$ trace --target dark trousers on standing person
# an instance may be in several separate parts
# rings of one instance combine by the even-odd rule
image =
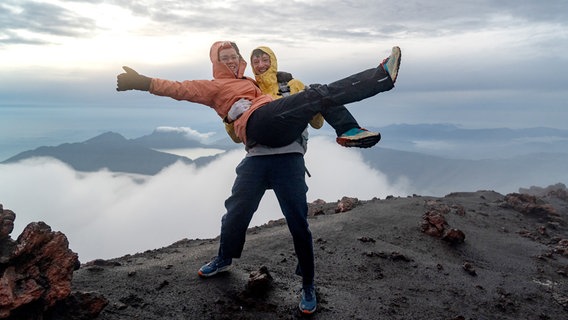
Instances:
[[[225,202],[226,212],[222,219],[219,253],[220,258],[239,258],[243,250],[247,229],[254,214],[266,190],[273,189],[285,218],[293,240],[294,247],[298,260],[296,273],[302,276],[304,285],[313,285],[314,277],[314,259],[312,237],[307,219],[308,212],[306,195],[308,188],[305,182],[305,167],[303,155],[298,153],[245,157],[236,168],[237,177],[232,188],[232,194]]]

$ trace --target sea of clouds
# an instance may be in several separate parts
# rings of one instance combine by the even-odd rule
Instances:
[[[61,162],[48,158],[38,158],[14,164],[0,164],[0,201],[6,209],[12,209],[16,214],[15,228],[12,237],[16,238],[27,224],[34,221],[44,221],[55,231],[61,231],[68,237],[71,249],[79,254],[80,261],[85,262],[99,258],[106,259],[163,247],[184,238],[194,239],[214,238],[219,234],[221,218],[225,211],[223,202],[229,195],[235,176],[235,168],[245,154],[243,150],[229,151],[206,166],[197,169],[194,165],[178,163],[166,168],[155,176],[139,176],[115,173],[104,170],[92,173],[77,172]],[[375,197],[383,198],[389,195],[407,196],[407,181],[388,181],[385,175],[364,163],[358,150],[339,147],[330,137],[316,137],[310,140],[309,150],[306,156],[306,165],[312,176],[307,178],[309,202],[320,199],[333,203],[345,195],[365,200]],[[273,191],[268,190],[250,226],[260,225],[271,220],[283,218]]]

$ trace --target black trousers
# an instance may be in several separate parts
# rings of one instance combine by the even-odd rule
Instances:
[[[338,136],[352,128],[359,127],[358,123],[344,105],[371,97],[381,92],[391,90],[394,86],[392,80],[382,66],[366,70],[326,85],[312,85],[306,90],[271,102],[254,111],[247,122],[247,146],[251,147],[257,143],[272,147],[279,147],[287,145],[298,139],[314,115],[321,113],[326,121],[334,128]]]

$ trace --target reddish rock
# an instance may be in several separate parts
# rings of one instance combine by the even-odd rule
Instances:
[[[556,216],[558,215],[554,207],[549,204],[543,203],[536,196],[527,194],[512,193],[505,196],[504,201],[505,202],[502,206],[507,208],[511,208],[515,210],[524,214],[540,215],[545,216]]]
[[[41,302],[44,311],[55,305],[57,301],[65,299],[71,292],[71,283],[73,271],[79,266],[77,254],[69,250],[67,238],[61,232],[53,232],[49,226],[42,222],[30,223],[18,238],[0,279],[1,286],[0,291],[0,317],[7,317],[13,310],[24,307],[34,302]]]
[[[250,273],[246,288],[248,294],[255,296],[261,296],[266,295],[270,288],[272,283],[273,278],[270,274],[266,266],[263,266],[258,270]]]
[[[1,204],[0,205],[0,241],[1,241],[10,237],[11,232],[13,231],[15,218],[15,213],[10,210],[4,210]]]
[[[44,222],[29,223],[15,242],[10,236],[13,229],[15,213],[0,206],[0,318],[24,320],[45,319],[58,319],[62,318],[54,315],[59,306],[74,298],[71,294],[71,285],[73,273],[80,266],[77,254],[70,250],[68,240],[62,232],[55,232]],[[102,309],[101,305],[105,305],[106,299],[88,299],[92,305],[83,305],[84,310],[79,313],[90,313],[88,317],[76,318],[66,316],[65,319],[83,319],[94,318]],[[63,308],[66,312],[70,312],[70,308]],[[82,297],[80,301],[86,301]]]
[[[326,203],[325,201],[321,199],[317,199],[311,203],[308,203],[308,216],[314,216],[321,215],[325,214],[325,208]]]
[[[450,228],[445,218],[444,214],[451,212],[451,208],[445,204],[433,201],[427,201],[426,203],[431,209],[423,215],[423,220],[420,226],[421,231],[431,236],[437,237],[454,244],[464,243],[465,239],[465,235],[463,231],[455,228]],[[465,213],[465,209],[455,206],[453,208],[458,214]]]
[[[357,198],[353,198],[344,196],[338,203],[336,208],[335,211],[337,213],[350,211],[358,205],[359,201]]]
[[[464,242],[465,240],[465,235],[461,230],[457,229],[450,229],[445,231],[441,239],[449,242],[453,244],[459,244]]]
[[[429,235],[437,237],[442,237],[444,230],[448,224],[447,223],[443,214],[439,212],[435,211],[427,211],[423,216],[423,221],[421,225],[421,231]]]

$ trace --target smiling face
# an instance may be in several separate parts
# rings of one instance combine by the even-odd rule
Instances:
[[[219,51],[219,61],[226,65],[236,76],[238,73],[239,67],[240,57],[236,50],[233,48],[224,48]]]
[[[260,54],[262,55],[256,55],[252,57],[251,61],[251,65],[253,69],[254,74],[258,75],[262,74],[268,70],[270,68],[271,64],[270,56],[265,53]]]

